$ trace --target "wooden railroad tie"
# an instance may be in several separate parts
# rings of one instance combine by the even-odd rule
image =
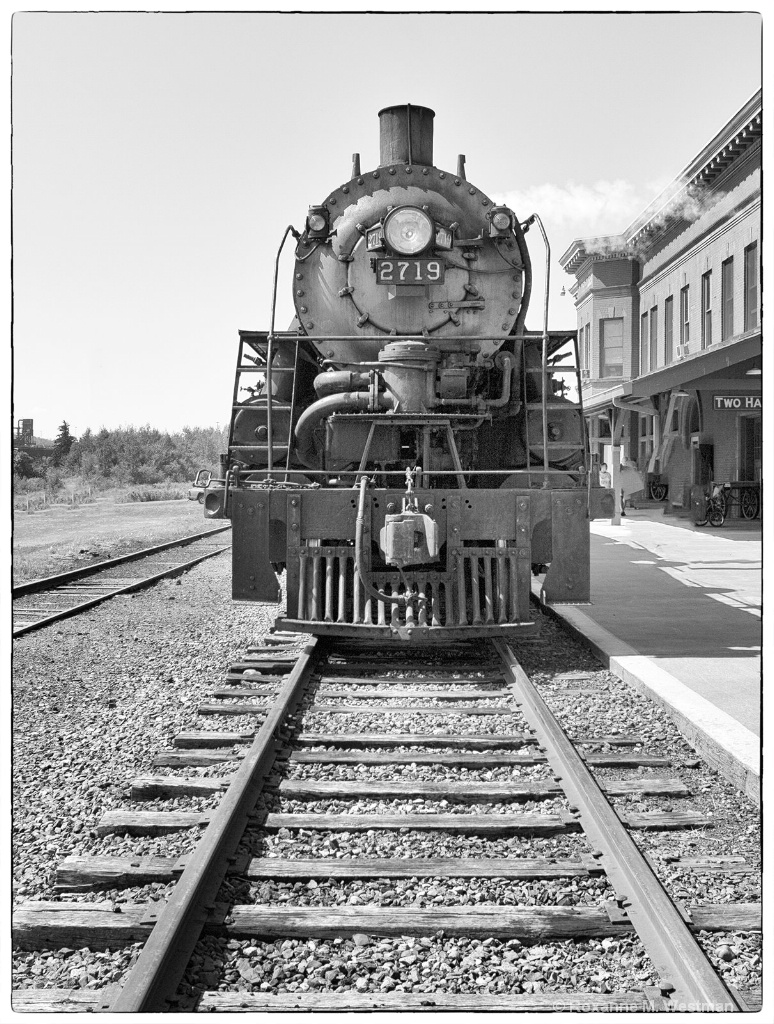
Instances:
[[[370,779],[362,781],[318,781],[286,779],[279,783],[278,792],[281,797],[304,800],[329,799],[409,799],[420,798],[472,803],[485,802],[541,800],[561,796],[563,792],[561,785],[555,782],[516,782],[498,783],[467,781],[463,782],[435,782]],[[131,783],[131,800],[144,800],[221,792],[227,788],[234,776],[188,778],[162,775],[138,777]],[[654,777],[638,777],[624,780],[606,780],[600,786],[608,795],[619,796],[632,794],[683,797],[690,796],[690,792],[680,780]]]
[[[588,854],[582,854],[576,859],[561,860],[542,858],[342,858],[294,859],[259,857],[237,859],[229,872],[251,880],[374,879],[438,878],[447,880],[469,878],[522,879],[542,879],[592,876],[604,874],[600,861]],[[165,857],[149,855],[137,857],[77,856],[69,857],[58,866],[55,886],[58,892],[83,892],[169,882],[180,876],[187,858]],[[741,858],[707,857],[703,858],[678,858],[669,865],[674,868],[699,873],[743,874],[753,872],[753,867]]]
[[[483,1009],[492,1009],[504,1012],[549,1012],[553,1011],[612,1012],[645,1012],[668,1009],[667,1001],[657,995],[640,991],[605,994],[590,992],[573,993],[549,992],[496,996],[496,1005],[482,1007],[482,995],[447,994],[438,992],[361,993],[341,990],[321,993],[311,992],[266,993],[242,991],[232,992],[204,991],[195,1008],[199,1012],[326,1012],[332,1014],[351,1012],[479,1012]],[[15,1012],[96,1012],[102,1004],[104,990],[50,989],[22,989],[11,992],[12,1006]]]
[[[633,927],[615,904],[613,913],[604,906],[477,907],[416,908],[398,907],[271,907],[264,905],[238,905],[216,909],[206,924],[203,933],[234,939],[281,937],[325,938],[364,933],[373,936],[431,936],[436,935],[510,939],[533,942],[596,938],[632,933]],[[17,910],[13,918],[13,941],[22,950],[88,946],[92,949],[114,948],[147,939],[155,924],[160,905],[105,902],[30,901]],[[718,904],[687,908],[692,931],[757,931],[761,929],[761,904]]]
[[[484,837],[512,835],[547,835],[582,831],[581,821],[571,813],[562,811],[556,814],[520,814],[514,813],[483,815],[471,814],[320,814],[265,813],[253,815],[254,825],[270,830],[291,829],[361,832],[372,829],[397,830],[446,831],[454,834],[477,835]],[[190,828],[207,826],[211,817],[211,812],[187,811],[139,811],[113,810],[105,813],[96,827],[97,835],[120,834],[147,836],[168,834]],[[666,830],[713,827],[713,820],[697,812],[619,812],[620,820],[630,828],[641,830]]]

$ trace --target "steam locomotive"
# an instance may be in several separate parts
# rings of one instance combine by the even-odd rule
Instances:
[[[287,611],[277,626],[316,634],[416,642],[436,642],[485,636],[515,639],[535,629],[529,611],[530,573],[546,571],[542,591],[551,603],[589,600],[589,519],[612,512],[612,494],[592,482],[580,395],[575,331],[548,331],[546,290],[543,332],[525,331],[532,268],[524,234],[540,217],[520,222],[513,211],[495,203],[467,180],[463,155],[454,174],[433,164],[433,110],[408,104],[380,111],[380,166],[364,174],[354,153],[351,178],[308,211],[304,231],[285,230],[296,242],[293,294],[296,314],[289,331],[274,330],[277,277],[269,332],[240,331],[229,442],[221,480],[206,480],[205,517],[233,520],[233,599],[276,603],[285,571]]]

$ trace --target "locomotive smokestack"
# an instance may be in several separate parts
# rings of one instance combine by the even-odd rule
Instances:
[[[396,163],[414,164],[432,166],[433,162],[433,125],[434,111],[425,107],[406,104],[383,108],[379,113],[380,125],[380,167]]]

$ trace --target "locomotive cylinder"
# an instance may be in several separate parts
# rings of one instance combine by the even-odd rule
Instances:
[[[383,108],[379,113],[380,127],[380,167],[397,163],[433,166],[433,127],[434,111],[425,107],[406,104]]]

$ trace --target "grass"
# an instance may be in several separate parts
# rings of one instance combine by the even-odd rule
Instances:
[[[44,480],[36,478],[14,484],[15,491],[13,505],[15,512],[34,512],[54,505],[63,506],[78,505],[109,501],[115,503],[180,500],[187,498],[188,483],[170,482],[146,485],[98,487],[87,484],[77,477],[63,478],[61,487],[53,490],[45,484]]]
[[[109,499],[81,505],[54,505],[33,513],[16,512],[14,516],[13,547],[13,584],[54,574],[191,534],[207,527],[201,507],[197,502],[174,500],[118,503]]]

